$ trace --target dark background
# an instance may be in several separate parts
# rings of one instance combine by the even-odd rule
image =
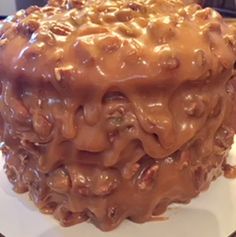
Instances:
[[[236,2],[235,0],[225,0],[227,1],[223,0],[206,0],[208,1],[204,1],[206,2],[205,5],[216,7],[220,7],[229,9],[236,10],[235,8]]]
[[[213,7],[217,10],[222,14],[227,17],[236,17],[236,0],[203,0],[201,1],[200,1],[204,7],[209,7],[207,6]],[[14,0],[16,1],[16,5],[18,10],[21,9],[26,8],[32,5],[36,5],[41,6],[45,5],[47,2],[47,0]],[[0,19],[4,17],[3,16],[1,17],[0,15]]]
[[[224,15],[230,17],[236,17],[236,0],[205,0],[204,6],[210,6],[215,8]]]
[[[42,6],[46,4],[47,2],[47,0],[16,0],[16,5],[18,10],[23,8],[27,8],[28,6],[35,5]]]
[[[232,17],[236,17],[236,0],[201,0],[203,1],[199,1],[206,7],[206,6],[210,6],[215,8],[219,11],[226,16]],[[42,6],[46,4],[47,0],[16,0],[17,9],[20,9],[25,8],[31,5],[37,5]]]
[[[236,1],[234,0],[204,0],[202,1],[205,6],[211,6],[216,7],[229,9],[234,10],[236,11],[235,7],[236,3]],[[17,6],[18,9],[25,8],[31,5],[35,5],[44,6],[42,5],[46,4],[47,0],[16,0]]]

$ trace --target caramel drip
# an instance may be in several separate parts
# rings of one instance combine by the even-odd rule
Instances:
[[[232,166],[228,164],[224,166],[224,176],[227,178],[231,179],[235,179],[236,177],[236,166]]]
[[[139,223],[147,221],[163,213],[170,203],[187,203],[201,192],[209,187],[211,181],[221,175],[224,167],[225,176],[235,177],[235,168],[225,165],[227,156],[233,142],[234,132],[234,118],[232,114],[235,94],[234,89],[234,73],[236,41],[234,30],[227,26],[220,15],[212,9],[203,9],[195,4],[186,6],[180,0],[140,0],[129,2],[123,0],[89,1],[81,1],[51,0],[44,8],[32,7],[0,22],[0,79],[1,83],[0,110],[0,137],[4,145],[3,149],[6,173],[16,192],[29,192],[30,197],[43,213],[53,214],[63,226],[73,225],[89,219],[102,230],[110,230],[116,227],[126,218]]]

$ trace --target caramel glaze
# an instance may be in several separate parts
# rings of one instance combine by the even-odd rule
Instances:
[[[28,191],[31,198],[42,212],[54,215],[65,227],[90,219],[100,229],[107,231],[115,228],[126,218],[139,223],[152,219],[164,212],[170,203],[187,203],[209,186],[210,182],[220,175],[233,141],[234,132],[231,121],[231,117],[234,94],[232,83],[234,63],[236,59],[236,37],[219,14],[210,8],[204,9],[195,4],[186,6],[179,0],[155,0],[131,1],[49,1],[48,5],[42,8],[34,7],[20,11],[0,23],[0,67],[1,95],[0,99],[2,148],[6,163],[5,168],[8,177],[16,192],[22,193]]]

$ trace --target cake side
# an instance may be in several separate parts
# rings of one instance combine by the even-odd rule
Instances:
[[[187,203],[202,191],[208,188],[209,184],[222,173],[228,153],[233,142],[234,132],[231,121],[235,93],[233,89],[234,65],[236,59],[235,48],[235,35],[233,31],[213,9],[202,9],[197,5],[184,6],[180,1],[130,1],[96,1],[92,3],[50,1],[48,6],[41,8],[33,7],[25,11],[21,11],[0,24],[0,68],[1,94],[0,101],[2,149],[6,163],[5,168],[8,177],[16,192],[29,192],[30,197],[43,213],[52,214],[66,227],[89,219],[104,231],[116,228],[126,217],[136,222],[145,222],[164,212],[170,203]]]

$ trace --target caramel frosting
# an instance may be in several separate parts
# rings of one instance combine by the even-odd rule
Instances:
[[[54,215],[65,226],[72,225],[89,219],[102,230],[110,230],[116,228],[126,217],[136,222],[144,222],[164,212],[170,203],[186,203],[209,186],[210,182],[219,176],[223,171],[227,172],[226,158],[233,142],[234,130],[232,123],[232,113],[235,95],[234,88],[234,68],[236,57],[236,34],[217,12],[209,8],[203,9],[197,4],[186,5],[180,0],[140,0],[130,1],[120,0],[68,1],[56,0],[41,8],[34,6],[18,12],[0,23],[0,76],[1,86],[0,109],[0,120],[2,148],[6,163],[5,167],[8,177],[16,192],[29,192],[30,197],[42,212]]]

